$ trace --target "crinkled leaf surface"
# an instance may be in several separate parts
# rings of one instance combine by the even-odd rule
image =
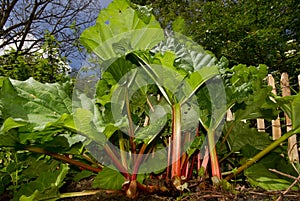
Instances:
[[[255,94],[249,95],[248,94],[248,99],[244,100],[243,104],[239,105],[236,105],[235,110],[237,110],[235,113],[235,121],[250,119],[263,118],[268,120],[275,119],[277,116],[279,112],[277,109],[277,105],[270,99],[270,89],[268,88],[261,88],[260,90],[255,92]]]
[[[174,62],[174,66],[191,72],[196,71],[203,67],[207,66],[211,66],[215,65],[216,59],[212,54],[210,54],[203,49],[199,44],[197,44],[190,39],[184,36],[179,34],[175,34],[175,36],[172,36],[168,37],[156,47],[151,51],[156,53],[159,52],[164,53],[168,51],[170,51],[174,52],[176,56],[176,60]]]
[[[261,89],[266,88],[266,83],[263,81],[265,77],[267,77],[268,70],[266,65],[260,65],[256,67],[254,66],[248,66],[240,64],[229,68],[223,68],[222,70],[224,85],[226,88],[227,101],[229,105],[237,104],[243,104],[243,102],[249,100],[250,97],[253,101],[253,96],[257,96]],[[222,59],[221,66],[226,65],[226,59]],[[265,91],[266,94],[270,94],[272,88],[268,88],[269,91]],[[238,108],[241,105],[237,105]]]
[[[188,70],[174,65],[178,58],[176,54],[170,48],[172,47],[167,47],[169,48],[161,53],[157,53],[153,56],[147,55],[143,53],[135,53],[142,61],[148,65],[141,65],[145,71],[149,76],[156,84],[159,88],[165,98],[169,103],[176,102],[184,103],[185,102],[192,97],[195,93],[205,82],[219,74],[218,68],[215,66],[211,66],[215,63],[215,58],[210,55],[209,56],[211,62],[207,63],[208,66],[203,66],[191,69],[192,72],[188,72]],[[201,58],[200,60],[193,62],[201,62]],[[204,51],[203,54],[208,55]],[[195,63],[190,65],[196,65]]]
[[[31,78],[25,81],[19,81],[7,79],[3,81],[3,85],[0,92],[0,104],[3,117],[5,119],[10,117],[14,119],[21,120],[25,121],[29,123],[28,129],[35,130],[43,130],[48,123],[56,121],[65,113],[70,114],[72,111],[72,103],[71,99],[68,95],[64,90],[62,86],[56,83],[54,84],[43,84]]]
[[[151,13],[151,10],[146,7],[138,6],[134,10],[131,6],[130,2],[126,0],[115,0],[105,9],[101,10],[95,25],[85,30],[82,34],[80,38],[81,43],[88,49],[94,52],[103,61],[113,58],[119,57],[135,50],[143,50],[150,49],[164,38],[163,30],[161,29],[159,24]]]
[[[254,147],[258,150],[262,150],[266,147],[272,142],[269,137],[269,134],[260,132],[258,132],[256,128],[251,128],[250,129],[249,124],[240,121],[236,122],[226,122],[224,130],[225,134],[233,125],[233,127],[228,138],[228,142],[230,146],[231,151],[234,152],[238,151],[246,145],[250,145]]]

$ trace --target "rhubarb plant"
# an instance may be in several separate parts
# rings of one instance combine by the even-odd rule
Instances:
[[[71,166],[53,161],[49,157],[97,173],[92,187],[113,190],[123,190],[127,197],[136,199],[139,191],[145,191],[149,193],[170,191],[175,189],[180,192],[188,190],[187,181],[193,178],[203,179],[205,174],[211,175],[214,182],[218,183],[222,177],[218,157],[222,156],[221,161],[231,167],[248,159],[246,163],[227,177],[228,180],[246,169],[245,176],[252,185],[261,183],[254,168],[246,168],[264,157],[267,153],[276,154],[276,148],[288,137],[299,132],[298,112],[299,108],[299,95],[291,98],[280,99],[271,95],[271,90],[263,81],[268,69],[264,64],[257,67],[240,65],[228,69],[228,61],[224,58],[217,60],[212,53],[208,52],[188,38],[176,33],[162,30],[159,24],[151,13],[151,8],[147,6],[139,6],[124,0],[115,0],[106,8],[101,11],[95,25],[82,32],[80,40],[90,54],[97,57],[97,64],[92,67],[83,68],[79,73],[74,84],[73,93],[70,93],[70,84],[42,84],[31,78],[25,81],[18,81],[7,78],[1,78],[0,103],[1,130],[0,155],[3,159],[0,164],[0,193],[9,186],[14,192],[14,200],[60,199],[59,189],[63,184]],[[279,106],[293,119],[293,130],[285,135],[278,141],[272,143],[267,133],[260,133],[250,125],[257,118],[274,119],[279,113]],[[234,114],[234,120],[225,122],[225,115],[229,108]],[[165,179],[164,184],[148,184],[151,178]],[[264,165],[269,164],[267,156],[264,161],[256,166],[261,170]],[[40,167],[41,175],[36,175],[28,170],[35,170],[36,166]],[[230,162],[237,154],[243,155],[241,161]],[[86,149],[93,159],[83,156]],[[77,174],[76,178],[83,178],[85,172]],[[10,150],[14,155],[7,154],[4,150]],[[67,157],[72,154],[77,160]],[[286,180],[278,180],[287,185]],[[211,169],[210,173],[208,167],[209,161]],[[44,172],[49,167],[49,173]]]
[[[37,152],[52,153],[54,152],[79,155],[83,149],[82,136],[75,135],[62,127],[60,122],[72,109],[72,102],[70,96],[67,92],[69,91],[68,82],[63,86],[59,84],[43,84],[32,79],[25,81],[19,81],[3,78],[0,93],[1,119],[3,122],[0,133],[2,139],[0,144],[1,148],[1,179],[0,186],[2,193],[4,189],[11,189],[14,195],[13,200],[18,200],[22,197],[29,197],[33,200],[42,199],[59,199],[59,189],[64,183],[69,167],[65,164],[61,164],[46,157],[38,157],[34,154],[30,154],[25,150],[31,150]],[[63,155],[57,154],[60,158],[64,159]]]
[[[167,168],[166,173],[169,178],[174,180],[173,184],[179,189],[181,188],[181,176],[190,174],[191,170],[185,167],[187,173],[183,174],[182,168],[189,159],[183,160],[183,156],[187,149],[183,144],[190,144],[198,134],[199,118],[199,110],[195,94],[208,80],[216,77],[219,73],[215,57],[187,38],[175,33],[164,34],[158,23],[151,14],[149,8],[137,6],[133,9],[127,1],[114,1],[108,8],[100,12],[96,25],[86,30],[81,37],[81,41],[87,48],[100,58],[102,78],[98,83],[96,94],[97,103],[105,114],[104,121],[109,122],[119,122],[125,116],[123,127],[116,128],[110,136],[106,135],[107,141],[120,150],[119,157],[122,162],[112,161],[120,172],[126,171],[126,176],[129,181],[129,192],[136,191],[130,188],[136,185],[136,176],[142,169],[138,166],[148,164],[144,157],[151,154],[155,155],[153,142],[160,138],[165,143],[158,145],[164,147],[168,153],[167,162],[160,168]],[[215,144],[213,132],[208,132],[208,139],[211,152]],[[215,151],[211,156],[217,170],[215,174],[220,178],[220,174]],[[222,107],[223,113],[213,113],[218,115],[211,118],[219,122],[223,119],[226,109]],[[136,105],[130,103],[132,98],[136,99],[142,106],[138,112],[134,110]],[[151,101],[150,96],[160,96],[159,100]],[[204,125],[210,131],[214,130],[216,126]],[[163,108],[163,114],[158,115],[159,108]],[[139,120],[150,118],[149,123]],[[149,133],[145,137],[145,129]],[[139,140],[142,136],[145,140]],[[148,173],[155,171],[150,169]],[[133,160],[128,162],[128,158]],[[138,121],[133,118],[137,117]],[[165,124],[161,123],[165,120]]]

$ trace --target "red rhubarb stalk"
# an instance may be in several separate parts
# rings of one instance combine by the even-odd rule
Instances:
[[[213,178],[215,176],[220,179],[221,179],[220,167],[219,166],[217,154],[215,144],[215,139],[214,134],[215,136],[214,130],[208,129],[208,141],[210,158],[211,162],[212,174]]]
[[[121,173],[122,173],[125,178],[128,179],[130,178],[130,175],[125,167],[120,163],[120,159],[117,157],[115,153],[109,145],[105,145],[104,148],[104,149],[112,161],[113,163],[119,171]]]
[[[179,103],[177,103],[172,106],[172,117],[173,123],[172,121],[173,133],[172,153],[172,163],[171,178],[175,177],[176,176],[180,177],[181,175],[181,162],[180,158],[181,148],[181,108]]]

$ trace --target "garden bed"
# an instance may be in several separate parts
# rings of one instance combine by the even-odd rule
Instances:
[[[284,191],[267,191],[260,189],[256,189],[249,187],[237,185],[234,191],[235,193],[218,189],[203,183],[193,182],[189,185],[195,187],[192,187],[190,192],[187,192],[181,195],[176,192],[172,192],[165,194],[155,194],[141,193],[137,200],[142,201],[172,201],[179,200],[186,201],[190,200],[205,201],[235,200],[242,201],[258,201],[275,200],[282,196],[282,200],[287,201],[296,201],[300,200],[300,191],[291,191],[283,195]],[[125,195],[120,192],[117,192],[93,189],[92,186],[92,180],[83,180],[79,182],[72,182],[68,183],[61,189],[65,192],[83,192],[91,190],[91,194],[93,191],[97,194],[91,195],[81,196],[59,199],[62,201],[94,201],[98,200],[105,201],[130,201],[131,199],[126,198]]]

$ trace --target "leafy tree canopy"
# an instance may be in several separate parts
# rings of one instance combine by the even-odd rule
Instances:
[[[0,57],[0,76],[8,77],[19,80],[25,80],[32,77],[36,80],[44,83],[46,82],[51,83],[55,82],[59,82],[68,80],[68,72],[71,70],[67,63],[65,57],[62,56],[58,48],[58,43],[54,37],[54,36],[47,34],[45,38],[46,41],[40,50],[33,52],[19,51],[12,49]]]
[[[223,56],[229,59],[231,66],[241,63],[249,65],[253,65],[264,64],[268,65],[270,73],[276,71],[281,72],[286,71],[291,75],[299,72],[300,50],[300,46],[299,42],[300,38],[300,5],[296,0],[279,1],[275,0],[269,1],[263,1],[259,0],[251,1],[240,0],[228,1],[219,0],[213,1],[186,0],[182,1],[176,0],[177,1],[164,0],[160,1],[138,0],[132,0],[140,4],[151,4],[154,8],[154,13],[164,28],[169,28],[172,26],[177,31],[179,31],[191,37],[206,49],[211,51],[219,58]]]

